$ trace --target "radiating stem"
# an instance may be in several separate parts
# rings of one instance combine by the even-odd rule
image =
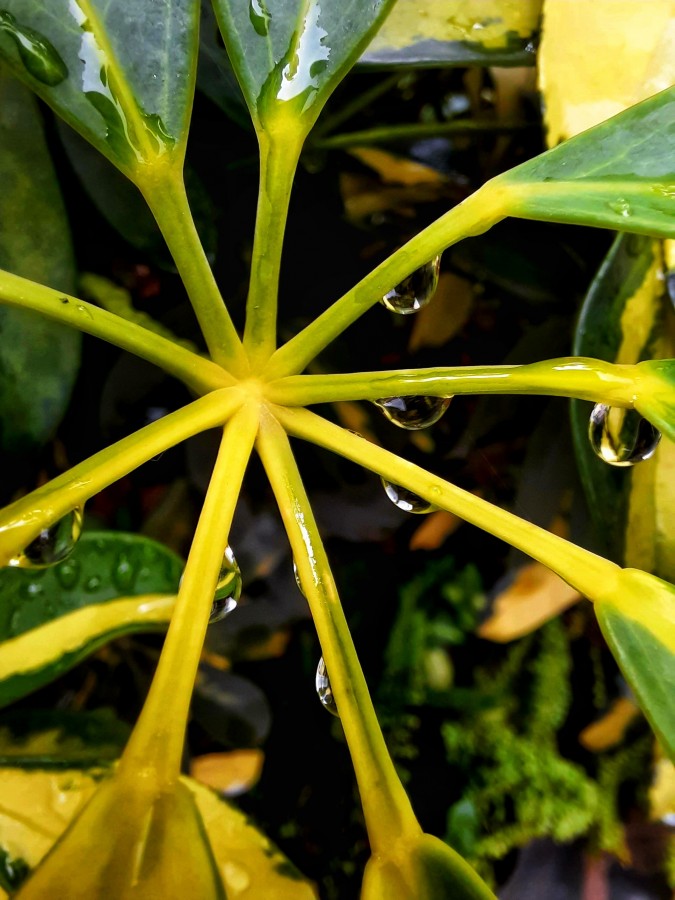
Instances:
[[[0,513],[0,565],[5,565],[20,552],[46,527],[56,521],[110,484],[167,449],[204,430],[224,424],[242,402],[242,394],[235,388],[227,388],[210,394],[154,422],[99,452],[29,494],[6,507]]]
[[[276,420],[268,413],[263,413],[257,447],[274,491],[289,538],[302,584],[308,600],[321,645],[322,651],[355,769],[373,853],[388,851],[399,838],[416,835],[421,831],[387,750],[343,611],[319,532],[286,435]]]
[[[400,370],[384,372],[291,376],[269,384],[266,389],[268,400],[284,405],[299,406],[344,400],[374,400],[394,396],[447,396],[483,393],[536,394],[562,396],[606,402],[618,406],[631,407],[638,387],[639,374],[636,366],[617,365],[594,359],[567,357],[520,366],[487,366]]]
[[[437,507],[451,512],[507,542],[555,571],[572,586],[592,600],[601,588],[605,597],[622,569],[612,563],[473,495],[380,447],[305,410],[274,407],[275,414],[282,425],[290,434],[313,442],[369,469],[390,482],[404,487]]]
[[[120,768],[123,773],[152,770],[154,778],[163,784],[172,784],[179,776],[190,703],[219,573],[242,480],[252,449],[258,422],[258,403],[250,400],[237,412],[226,426],[218,455],[185,569],[171,622],[155,676],[143,710],[121,760]]]
[[[344,133],[324,138],[320,137],[312,141],[312,148],[318,150],[337,149],[394,142],[419,140],[430,137],[459,135],[466,136],[509,133],[540,127],[535,124],[521,121],[479,121],[463,119],[448,122],[426,123],[414,123],[384,126],[348,133]]]
[[[0,302],[18,308],[35,311],[55,321],[103,339],[160,367],[166,372],[179,378],[192,389],[201,394],[234,383],[234,379],[212,362],[136,324],[72,296],[2,270],[0,270]]]
[[[161,230],[185,287],[213,360],[235,375],[241,377],[249,373],[248,361],[205,254],[194,222],[185,190],[181,171],[172,167],[158,166],[149,168],[146,178],[138,184]]]
[[[484,232],[506,215],[501,200],[501,188],[489,181],[486,185],[421,232],[376,268],[302,331],[274,353],[264,373],[266,378],[270,380],[296,374],[302,371],[313,358],[397,284],[449,246],[464,238]]]
[[[301,136],[290,129],[281,132],[279,137],[274,137],[266,130],[259,130],[260,160],[260,177],[258,202],[244,337],[244,346],[254,367],[267,361],[276,348],[277,313],[279,278],[283,243],[292,186],[302,144]]]

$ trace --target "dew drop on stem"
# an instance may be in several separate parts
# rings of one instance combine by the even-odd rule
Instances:
[[[66,559],[74,549],[82,531],[82,525],[83,511],[81,507],[76,507],[56,522],[41,530],[37,536],[16,556],[10,560],[9,565],[24,568],[46,568],[57,564]]]
[[[381,303],[390,311],[402,315],[408,315],[416,312],[425,307],[432,299],[438,284],[441,257],[439,255],[419,268],[384,295],[381,299]]]
[[[661,433],[647,420],[634,410],[621,408],[599,403],[594,407],[590,417],[589,428],[589,439],[593,450],[600,459],[609,464],[618,467],[627,467],[648,459],[653,455],[661,438]]]
[[[325,709],[333,715],[339,717],[337,706],[326,667],[324,660],[322,655],[319,661],[316,672],[315,684],[318,697]]]
[[[422,514],[429,513],[435,508],[433,504],[414,493],[403,487],[390,482],[382,478],[381,480],[387,496],[396,507],[406,512],[417,514]]]
[[[400,396],[380,399],[373,402],[381,409],[386,418],[399,427],[408,430],[419,430],[435,424],[442,416],[449,406],[452,397],[416,396]]]
[[[301,581],[297,565],[294,559],[293,562],[293,570],[296,583],[298,589],[303,596],[306,596]]]
[[[219,574],[213,601],[209,622],[211,624],[222,620],[235,609],[241,595],[242,587],[242,579],[240,570],[232,549],[228,545],[225,551]]]

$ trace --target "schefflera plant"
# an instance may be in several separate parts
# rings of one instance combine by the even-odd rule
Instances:
[[[244,335],[240,340],[204,255],[185,195],[182,173],[195,78],[199,5],[197,0],[51,0],[5,0],[0,15],[0,53],[13,71],[137,185],[156,217],[187,290],[208,347],[208,359],[87,302],[1,271],[0,300],[35,311],[135,353],[184,381],[198,399],[89,458],[0,513],[0,563],[29,566],[40,541],[105,486],[174,444],[207,428],[222,427],[222,440],[150,695],[118,766],[18,894],[22,897],[224,897],[224,891],[199,814],[179,775],[192,687],[218,584],[232,572],[227,536],[247,463],[254,448],[261,457],[280,509],[323,651],[322,690],[330,689],[354,763],[372,854],[364,875],[364,898],[488,898],[493,894],[453,850],[421,829],[387,752],[310,505],[293,456],[289,435],[331,450],[377,473],[394,492],[415,498],[415,510],[445,509],[496,535],[550,567],[594,602],[601,627],[666,751],[675,757],[675,729],[670,711],[675,653],[675,588],[647,573],[623,569],[484,501],[305,409],[312,404],[346,399],[380,401],[396,424],[420,426],[435,419],[450,397],[465,393],[520,392],[575,397],[641,414],[669,439],[674,439],[675,361],[644,362],[631,367],[575,357],[514,367],[449,368],[331,375],[302,375],[311,360],[379,299],[392,309],[392,291],[455,242],[486,230],[506,216],[585,224],[666,237],[675,237],[675,89],[663,93],[488,183],[406,244],[280,349],[276,337],[278,279],[289,196],[302,145],[332,90],[350,68],[393,4],[388,0],[358,0],[344,4],[297,0],[213,0],[220,28],[261,144],[260,189]]]

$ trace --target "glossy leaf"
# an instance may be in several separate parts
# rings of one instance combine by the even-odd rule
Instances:
[[[617,468],[599,459],[591,448],[588,434],[591,405],[581,401],[572,401],[572,416],[575,450],[584,487],[598,535],[613,558],[627,565],[651,571],[664,578],[675,579],[674,506],[672,470],[675,463],[675,442],[664,437],[652,457],[631,467]],[[573,353],[621,363],[675,356],[675,349],[666,323],[672,316],[662,280],[662,258],[659,242],[635,235],[624,235],[617,238],[589,291],[580,316]],[[657,384],[644,401],[653,406],[660,398]]]
[[[4,799],[0,816],[0,849],[5,872],[10,863],[20,870],[19,861],[24,863],[24,876],[40,862],[65,830],[74,817],[94,794],[101,780],[101,770],[85,771],[70,768],[61,772],[5,768],[0,770],[0,790]],[[274,897],[280,900],[311,900],[317,896],[313,888],[271,842],[252,825],[247,817],[208,789],[187,778],[182,778],[182,784],[188,788],[200,814],[228,896]]]
[[[675,718],[673,714],[673,673],[675,669],[675,586],[645,573],[627,568],[621,574],[619,586],[611,599],[595,603],[595,610],[600,626],[614,656],[633,691],[641,708],[647,717],[671,760],[675,760]]]
[[[393,4],[392,0],[351,0],[342,4],[305,0],[215,0],[215,9],[228,52],[256,127],[270,129],[281,120],[294,129],[301,123],[306,134],[332,91],[356,60]]]
[[[576,223],[665,237],[675,237],[675,86],[654,96],[498,177],[494,182],[506,190],[505,207],[508,215],[539,220]]]
[[[72,293],[74,285],[74,263],[67,219],[47,148],[38,111],[31,95],[12,78],[0,73],[0,268]],[[0,449],[6,452],[24,452],[44,444],[53,434],[65,411],[79,367],[81,339],[79,333],[30,312],[0,307]]]
[[[0,575],[0,705],[5,705],[54,679],[114,637],[131,632],[164,629],[170,619],[183,564],[171,551],[146,538],[118,533],[85,533],[69,558],[55,567],[39,570],[6,568]]]
[[[184,151],[193,92],[197,50],[198,0],[77,0],[50,0],[49,5],[37,0],[4,0],[0,16],[0,58],[67,121],[129,175],[141,164],[151,162],[165,154]]]
[[[403,66],[440,65],[463,66],[471,65],[514,66],[533,65],[535,61],[534,44],[543,0],[398,0],[392,12],[360,60],[362,64],[393,67]]]

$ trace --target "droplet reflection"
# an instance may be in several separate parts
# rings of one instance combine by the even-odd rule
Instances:
[[[589,439],[592,447],[597,456],[608,464],[619,467],[627,467],[648,459],[653,455],[661,438],[660,432],[636,411],[597,403],[591,413],[589,425]]]
[[[417,396],[399,397],[380,398],[380,400],[373,401],[391,422],[401,428],[408,430],[419,430],[431,426],[439,420],[450,405],[451,397]]]
[[[240,570],[232,550],[228,545],[224,553],[209,620],[210,625],[222,620],[235,609],[241,595],[242,587],[242,579]]]
[[[428,513],[434,509],[434,505],[411,491],[403,487],[389,482],[382,478],[382,483],[386,493],[391,502],[400,509],[409,513],[422,514]]]
[[[439,255],[415,271],[382,297],[381,302],[386,308],[395,313],[402,315],[407,315],[417,312],[430,302],[437,288],[439,276],[441,256]]]
[[[9,565],[26,568],[45,568],[59,563],[67,558],[74,549],[82,530],[83,509],[78,507],[69,512],[59,520],[41,531],[26,547],[22,552],[9,561]]]
[[[339,717],[337,706],[324,660],[322,655],[319,661],[316,672],[315,684],[318,697],[324,707],[334,716]]]

